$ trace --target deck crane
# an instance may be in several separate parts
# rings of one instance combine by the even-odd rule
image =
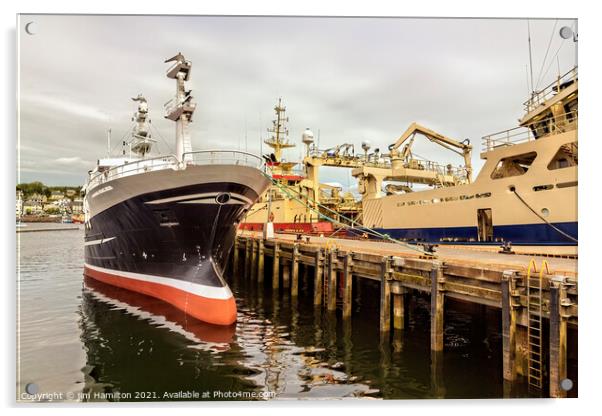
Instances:
[[[408,128],[397,140],[397,141],[389,146],[390,156],[393,166],[401,162],[411,166],[412,158],[411,148],[413,144],[416,134],[421,134],[429,140],[461,156],[464,158],[467,180],[470,183],[472,179],[472,166],[471,161],[472,147],[468,139],[461,142],[445,136],[414,122]],[[400,146],[404,144],[408,140],[402,149],[401,154],[398,150]],[[456,148],[461,150],[453,149]]]

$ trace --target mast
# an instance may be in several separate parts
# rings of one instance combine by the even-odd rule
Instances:
[[[152,145],[155,141],[151,137],[149,126],[148,109],[148,104],[146,98],[140,94],[131,100],[138,102],[138,107],[131,120],[136,123],[132,132],[132,136],[129,143],[130,153],[133,152],[143,157],[150,152]],[[110,136],[110,130],[109,132],[109,138]]]
[[[165,118],[169,119],[176,122],[176,156],[180,162],[185,159],[184,154],[192,151],[191,139],[188,126],[192,120],[192,116],[196,108],[196,103],[193,102],[193,98],[191,94],[191,90],[186,91],[184,82],[189,80],[191,68],[191,62],[186,60],[184,56],[180,53],[164,62],[175,62],[168,70],[166,76],[176,80],[176,96],[165,104]]]
[[[282,100],[280,97],[277,104],[274,108],[276,115],[276,119],[272,121],[273,127],[266,129],[273,135],[268,139],[264,143],[274,149],[274,154],[277,162],[281,162],[282,152],[283,149],[295,147],[295,144],[288,142],[288,129],[285,124],[289,119],[285,115],[286,107],[282,104]]]

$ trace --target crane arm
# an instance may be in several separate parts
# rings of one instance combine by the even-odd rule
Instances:
[[[472,146],[466,143],[457,141],[436,132],[414,122],[408,128],[395,143],[389,146],[389,150],[393,150],[399,148],[405,141],[416,133],[420,133],[432,141],[440,144],[444,144],[464,150],[472,150]]]
[[[417,123],[413,122],[397,141],[389,146],[392,155],[397,153],[398,148],[412,136],[412,139],[403,150],[404,155],[409,154],[411,145],[413,144],[413,138],[416,133],[422,134],[424,136],[429,140],[438,144],[443,147],[464,157],[465,164],[468,174],[468,180],[471,181],[472,168],[471,163],[471,159],[472,147],[469,142],[461,142],[440,134]],[[460,149],[459,151],[453,149],[453,148]]]

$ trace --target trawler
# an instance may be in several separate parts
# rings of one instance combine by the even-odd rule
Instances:
[[[475,180],[471,179],[470,153],[472,146],[467,142],[459,142],[441,135],[414,123],[390,148],[388,166],[378,167],[365,165],[354,169],[353,174],[359,181],[363,210],[363,225],[400,240],[468,244],[498,244],[576,246],[577,240],[578,99],[578,80],[576,67],[541,90],[534,92],[524,104],[525,115],[520,119],[518,127],[482,137],[484,165]],[[413,158],[410,146],[418,132],[465,157],[465,165],[458,169],[447,166],[437,166]],[[408,182],[432,185],[432,189],[416,191],[403,184]],[[384,181],[390,181],[386,195],[382,195],[381,188]]]
[[[284,233],[329,234],[333,232],[337,223],[328,219],[340,213],[346,218],[357,213],[358,205],[351,194],[343,193],[340,187],[319,182],[319,165],[316,157],[311,157],[310,153],[316,153],[315,147],[311,149],[315,138],[309,127],[302,133],[302,140],[307,150],[307,155],[302,162],[286,161],[283,157],[282,151],[297,146],[288,139],[289,130],[286,124],[289,120],[285,113],[286,109],[280,98],[274,108],[275,117],[268,132],[272,135],[264,141],[274,152],[264,156],[267,168],[271,173],[273,183],[268,192],[254,205],[240,225],[240,230],[261,231],[266,223],[272,223],[274,231]]]
[[[151,137],[147,100],[141,95],[132,99],[139,104],[133,119],[135,124],[127,146],[119,157],[100,158],[84,186],[85,262],[84,272],[87,277],[163,300],[195,318],[212,324],[229,325],[236,321],[236,305],[232,293],[222,277],[239,222],[268,187],[271,181],[265,176],[263,159],[250,153],[231,150],[192,150],[189,126],[196,108],[191,92],[184,85],[190,78],[192,63],[179,53],[165,63],[173,62],[165,75],[176,82],[176,96],[165,104],[165,117],[176,124],[175,154],[148,157],[155,140]]]

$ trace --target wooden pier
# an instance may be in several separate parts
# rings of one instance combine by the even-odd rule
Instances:
[[[369,279],[380,282],[380,330],[385,339],[390,330],[404,330],[404,297],[410,289],[430,294],[430,348],[436,358],[444,350],[444,311],[446,298],[498,308],[502,311],[503,378],[510,386],[521,376],[528,380],[528,385],[541,389],[547,372],[549,397],[566,397],[566,392],[559,386],[567,376],[567,358],[568,328],[577,329],[577,259],[534,258],[529,256],[470,251],[440,247],[435,257],[392,243],[311,237],[298,242],[293,235],[278,234],[274,239],[264,240],[260,234],[240,234],[235,241],[233,260],[234,272],[239,276],[241,262],[245,265],[243,273],[247,278],[264,280],[265,256],[272,258],[272,288],[287,290],[294,301],[299,294],[299,265],[304,265],[304,273],[313,274],[314,284],[313,303],[332,312],[342,303],[342,319],[351,320],[353,279]],[[544,338],[543,320],[548,323],[548,336]],[[336,299],[339,284],[343,287],[341,299]]]

